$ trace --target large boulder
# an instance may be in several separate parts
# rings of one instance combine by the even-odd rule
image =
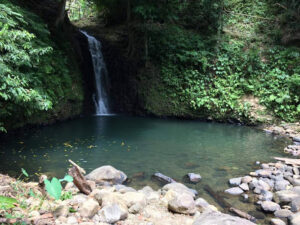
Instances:
[[[222,213],[214,211],[207,211],[203,213],[198,217],[196,218],[193,224],[194,225],[238,225],[255,225],[255,224],[248,220]]]
[[[184,214],[194,214],[196,211],[195,203],[194,199],[191,195],[184,193],[179,195],[178,195],[168,202],[168,209],[173,212]]]
[[[89,180],[95,181],[97,183],[103,183],[108,182],[112,184],[121,184],[127,180],[127,177],[125,173],[112,167],[112,166],[107,165],[98,168],[89,173],[86,177]]]

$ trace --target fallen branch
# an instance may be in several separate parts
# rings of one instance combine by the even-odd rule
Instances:
[[[250,221],[255,223],[256,222],[256,218],[252,216],[247,213],[235,208],[232,207],[228,210],[234,213],[239,216],[239,217],[244,218],[248,220],[250,220]]]
[[[75,185],[80,191],[81,192],[87,195],[88,195],[92,192],[92,188],[90,186],[87,182],[87,181],[78,168],[78,167],[75,166],[69,169],[69,175],[73,177],[73,182]]]
[[[78,169],[82,174],[86,174],[86,171],[77,164],[70,159],[68,161],[74,166],[78,168]]]

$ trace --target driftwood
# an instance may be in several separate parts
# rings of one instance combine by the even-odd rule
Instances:
[[[69,169],[69,175],[73,177],[73,182],[75,185],[80,191],[81,192],[87,195],[89,195],[92,191],[92,189],[85,178],[81,173],[78,167],[75,166]]]
[[[46,175],[42,175],[39,177],[39,181],[38,186],[43,195],[45,195],[46,194],[45,189],[45,183],[44,182],[47,178],[47,176]]]
[[[68,160],[73,166],[77,167],[80,172],[80,173],[85,174],[86,174],[86,171],[81,167],[70,159]]]
[[[177,182],[173,179],[161,173],[154,173],[156,174],[152,175],[152,178],[164,183],[173,183]]]
[[[230,210],[228,209],[232,207],[231,206],[227,201],[226,202],[223,196],[220,196],[222,195],[218,192],[215,192],[209,185],[205,185],[204,188],[205,191],[217,202],[220,206],[226,210]]]
[[[234,213],[239,216],[239,217],[244,218],[248,220],[250,220],[250,221],[255,223],[256,222],[256,218],[252,216],[247,213],[232,207],[228,210]]]
[[[300,166],[300,159],[283,158],[279,157],[275,157],[273,158],[279,161],[283,161],[287,164]]]

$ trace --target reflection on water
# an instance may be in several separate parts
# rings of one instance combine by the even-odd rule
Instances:
[[[1,162],[0,171],[14,175],[23,167],[31,174],[45,172],[61,177],[65,174],[69,165],[67,160],[71,159],[89,171],[102,165],[109,164],[125,172],[129,177],[135,175],[130,185],[138,188],[144,185],[150,185],[155,188],[160,187],[150,179],[152,173],[159,171],[179,181],[188,172],[200,173],[202,177],[201,183],[191,186],[208,198],[203,186],[208,185],[216,191],[223,191],[227,186],[228,178],[244,175],[255,168],[255,161],[270,161],[272,157],[282,155],[282,150],[288,141],[282,138],[278,138],[248,127],[233,125],[192,121],[169,120],[116,116],[106,117],[88,117],[62,123],[38,129],[17,137],[11,137],[1,142],[0,151]],[[241,204],[236,197],[232,204]],[[139,178],[138,174],[144,174],[143,178]]]

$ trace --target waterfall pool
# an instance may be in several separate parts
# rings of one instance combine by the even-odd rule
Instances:
[[[167,119],[145,118],[121,116],[91,116],[64,122],[53,125],[32,130],[16,137],[8,137],[1,140],[0,151],[1,162],[0,167],[0,172],[15,176],[20,175],[20,168],[25,168],[34,180],[36,173],[45,173],[51,176],[63,177],[69,165],[68,159],[72,159],[89,172],[98,167],[109,164],[125,172],[132,180],[129,186],[137,188],[148,185],[156,189],[160,188],[157,182],[151,180],[151,175],[156,172],[160,172],[181,182],[184,175],[190,172],[201,173],[202,181],[195,185],[189,184],[189,186],[197,190],[200,195],[215,205],[214,199],[206,193],[203,186],[208,185],[215,191],[223,192],[228,187],[227,183],[229,178],[245,175],[258,168],[255,162],[272,161],[272,157],[284,155],[283,148],[290,143],[288,139],[273,136],[253,128],[236,125]],[[238,197],[231,197],[227,200],[236,207],[249,212],[254,210],[256,206],[242,203]]]

